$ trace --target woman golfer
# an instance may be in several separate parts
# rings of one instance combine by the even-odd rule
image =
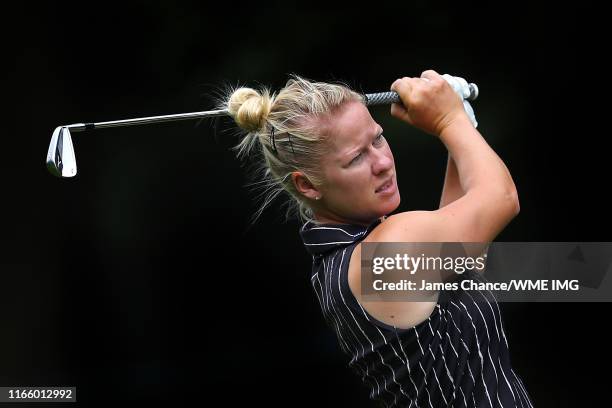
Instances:
[[[439,209],[432,211],[410,211],[389,215],[401,204],[393,155],[382,128],[371,116],[361,96],[345,85],[315,82],[294,75],[277,95],[244,87],[230,91],[221,105],[248,134],[236,147],[239,158],[247,155],[256,146],[261,146],[263,178],[269,191],[264,207],[279,193],[286,192],[291,196],[290,204],[304,222],[299,232],[313,263],[310,279],[326,321],[337,335],[340,346],[351,358],[349,365],[371,390],[370,396],[386,407],[532,407],[532,402],[519,376],[513,370],[500,310],[493,296],[485,291],[441,290],[430,301],[396,302],[368,302],[361,296],[361,242],[491,242],[520,211],[516,189],[508,169],[471,123],[461,100],[441,75],[429,69],[418,78],[405,77],[397,80],[390,87],[400,95],[403,104],[392,104],[391,115],[440,139],[449,151],[449,160]]]

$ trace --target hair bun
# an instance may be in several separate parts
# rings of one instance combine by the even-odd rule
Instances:
[[[266,120],[270,112],[272,104],[272,100],[268,90],[264,90],[262,95],[254,89],[242,87],[236,90],[232,93],[229,99],[227,109],[229,113],[240,127],[250,132],[256,131],[260,131],[265,125]]]

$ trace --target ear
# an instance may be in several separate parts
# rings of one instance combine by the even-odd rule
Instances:
[[[295,187],[299,193],[310,199],[314,200],[322,195],[320,191],[316,189],[304,173],[297,171],[291,173],[291,177]]]

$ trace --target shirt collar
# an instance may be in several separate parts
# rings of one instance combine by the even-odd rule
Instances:
[[[310,221],[306,222],[301,228],[299,232],[306,249],[311,255],[321,255],[327,252],[345,247],[362,240],[368,235],[371,230],[381,223],[381,219],[377,219],[368,226],[353,224],[325,224],[317,225]]]

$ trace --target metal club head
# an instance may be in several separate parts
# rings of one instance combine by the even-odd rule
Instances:
[[[55,129],[52,136],[47,155],[46,162],[48,170],[55,176],[66,178],[76,176],[77,170],[76,161],[70,132],[68,127],[60,126]]]

